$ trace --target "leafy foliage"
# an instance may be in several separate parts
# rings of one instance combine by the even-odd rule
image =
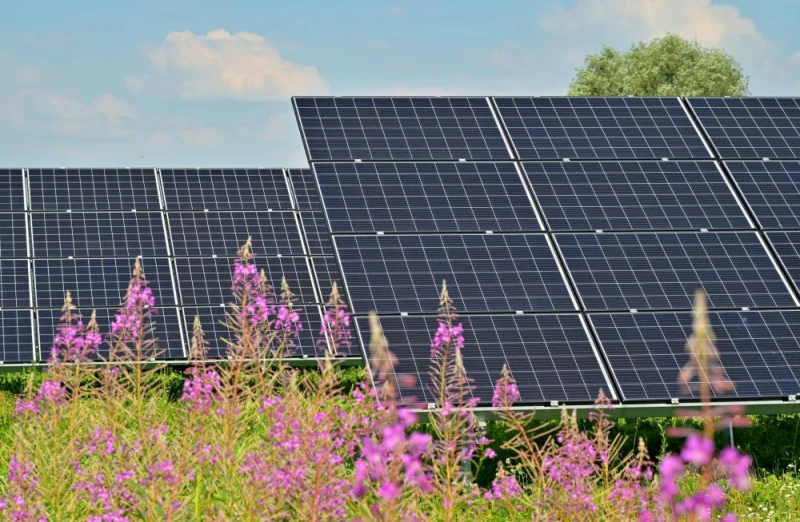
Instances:
[[[748,94],[749,80],[736,60],[722,49],[704,48],[698,42],[686,40],[674,34],[670,34],[661,38],[633,45],[629,51],[621,52],[606,45],[600,53],[586,56],[583,67],[579,69],[567,93],[572,96],[742,96]]]

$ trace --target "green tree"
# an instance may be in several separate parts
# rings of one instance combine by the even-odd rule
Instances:
[[[749,80],[739,63],[728,53],[721,49],[703,47],[696,41],[686,40],[672,33],[661,38],[633,45],[629,51],[622,52],[605,45],[600,53],[587,56],[583,67],[579,69],[569,88],[568,95],[575,96],[740,96],[749,94],[748,88]]]

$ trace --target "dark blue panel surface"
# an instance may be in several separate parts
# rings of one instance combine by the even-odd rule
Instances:
[[[603,310],[692,309],[695,290],[703,289],[709,297],[709,308],[773,307],[792,307],[797,305],[786,285],[755,232],[671,233],[557,234],[556,239],[586,310]]]
[[[299,97],[294,100],[310,161],[343,160],[406,160],[507,159],[511,157],[504,142],[501,132],[486,98],[403,98]]]
[[[787,231],[783,232],[777,231],[772,231],[765,234],[775,250],[777,254],[779,262],[785,267],[797,287],[800,288],[800,231]]]
[[[620,386],[624,400],[666,400],[683,397],[700,398],[696,382],[688,389],[678,383],[679,371],[690,361],[685,347],[692,330],[692,313],[657,312],[651,313],[590,314],[590,319],[609,363],[613,376]],[[716,338],[715,345],[729,380],[735,385],[735,390],[722,394],[713,393],[714,397],[759,398],[777,398],[800,393],[800,310],[786,311],[734,311],[709,313],[709,318]]]
[[[519,159],[661,159],[691,159],[711,157],[678,98],[599,97],[595,98],[567,97],[504,98],[494,98]]]
[[[29,169],[29,178],[31,197],[31,210],[61,211],[70,210],[159,210],[160,206],[155,169],[126,169]]]
[[[282,169],[161,169],[166,205],[167,210],[247,210],[290,209],[292,206],[287,184]]]
[[[30,286],[29,263],[27,260],[20,260],[2,259],[0,262],[0,308],[31,308],[30,295]]]
[[[525,170],[551,230],[639,230],[716,228],[721,229],[752,228],[716,165],[712,162],[567,162],[523,163]]]
[[[721,159],[800,158],[800,99],[796,98],[689,98],[688,101]]]
[[[333,282],[336,282],[339,293],[342,298],[347,301],[337,261],[335,257],[313,257],[311,260],[312,268],[314,272],[320,293],[321,301],[327,302],[331,293]]]
[[[23,173],[21,169],[0,169],[0,211],[22,211],[26,209],[25,200]]]
[[[800,228],[800,162],[789,161],[785,162],[767,162],[757,161],[745,162],[729,161],[725,164],[759,222],[763,228]]]
[[[133,259],[39,259],[34,261],[34,282],[37,308],[57,308],[62,306],[67,291],[71,292],[74,305],[81,308],[117,307],[124,299],[134,266]],[[145,277],[153,290],[156,301],[156,307],[176,305],[175,295],[170,272],[169,260],[165,258],[144,258],[141,262]]]
[[[27,241],[27,226],[26,215],[23,213],[2,213],[0,216],[0,258],[24,258],[28,257]]]
[[[160,212],[74,212],[70,213],[31,213],[33,246],[33,256],[39,258],[96,257],[116,257],[133,258],[139,256],[149,257],[168,256],[168,252],[163,222]]]
[[[0,359],[4,364],[23,363],[31,363],[34,359],[33,311],[29,310],[1,310],[0,315]]]
[[[602,388],[607,396],[613,397],[612,387],[603,374],[598,358],[578,314],[527,314],[523,315],[486,315],[464,316],[457,320],[463,324],[465,340],[462,356],[467,374],[477,387],[475,395],[480,398],[479,406],[490,406],[495,383],[500,378],[503,366],[507,364],[517,383],[521,404],[540,404],[552,401],[591,402]],[[430,360],[431,340],[437,326],[435,317],[414,316],[410,317],[381,316],[380,323],[390,349],[398,359],[395,368],[395,375],[412,375],[417,379],[413,387],[400,387],[403,401],[429,403],[438,400],[431,395]],[[371,338],[368,319],[359,317],[356,322],[361,338],[366,342]]]
[[[181,295],[182,305],[188,306],[203,305],[217,305],[226,304],[232,301],[231,289],[233,268],[233,260],[224,258],[176,258],[178,283]],[[275,258],[264,258],[258,257],[255,262],[259,270],[264,269],[269,283],[279,295],[282,277],[285,276],[292,292],[297,296],[298,302],[303,304],[316,303],[317,299],[314,292],[310,267],[306,258],[289,257]]]
[[[296,200],[297,208],[302,211],[309,210],[313,210],[317,211],[322,209],[317,186],[313,172],[309,169],[289,169],[288,171],[293,193]]]
[[[308,244],[309,251],[309,255],[314,256],[330,256],[334,255],[333,248],[325,217],[325,213],[313,211],[311,212],[300,212],[300,217],[301,225]]]
[[[474,235],[335,236],[336,251],[341,260],[347,292],[357,313],[376,311],[380,313],[414,312],[435,314],[439,306],[439,294],[444,279],[457,309],[464,312],[545,311],[575,310],[574,305],[544,234]]]
[[[227,307],[219,306],[202,306],[200,307],[187,307],[183,309],[186,328],[190,341],[195,316],[199,317],[208,343],[207,348],[207,357],[211,359],[227,359],[228,346],[223,339],[231,341],[236,338],[225,325]],[[323,349],[315,343],[321,327],[321,315],[319,307],[314,305],[301,306],[300,316],[303,328],[297,337],[292,340],[292,345],[288,351],[287,357],[321,357],[324,353]],[[279,340],[274,348],[279,346]]]
[[[153,316],[155,327],[153,334],[148,338],[157,340],[157,348],[145,355],[147,359],[168,360],[179,360],[184,359],[183,340],[178,308],[157,308]],[[40,359],[46,361],[50,359],[54,336],[62,314],[61,309],[37,309]],[[96,358],[108,360],[110,347],[105,337],[110,331],[110,327],[116,316],[116,309],[97,309],[97,322],[104,339]],[[86,308],[77,310],[85,326],[91,318],[92,309]]]
[[[537,231],[542,229],[522,180],[513,163],[316,163],[314,167],[320,186],[333,233],[386,232],[432,232]]]
[[[295,212],[169,212],[168,217],[175,256],[208,256],[235,257],[238,251],[247,240],[248,236],[252,237],[252,251],[259,255],[273,256],[278,255],[295,255],[302,256],[304,251]]]

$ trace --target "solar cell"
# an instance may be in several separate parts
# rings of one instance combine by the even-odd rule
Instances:
[[[689,362],[685,347],[692,328],[692,314],[688,312],[643,313],[591,314],[590,319],[610,366],[613,376],[620,387],[623,400],[666,400],[683,397],[698,399],[699,395],[696,385],[687,389],[677,383],[680,369]],[[709,312],[709,318],[716,337],[715,345],[728,378],[735,386],[735,390],[725,393],[712,393],[714,397],[756,398],[783,397],[800,393],[800,310],[785,311],[739,311]]]
[[[202,327],[208,341],[207,356],[211,359],[227,359],[228,346],[223,339],[231,341],[235,339],[230,330],[223,324],[226,319],[226,307],[220,306],[203,306],[201,307],[187,307],[183,309],[186,328],[191,340],[191,334],[195,316],[200,317]],[[299,334],[293,341],[293,345],[289,351],[288,357],[319,357],[324,353],[316,343],[321,324],[321,313],[318,306],[311,305],[302,307],[300,314],[303,327]]]
[[[456,234],[450,235],[334,236],[334,241],[342,266],[346,289],[356,313],[378,312],[383,313],[413,312],[435,314],[439,306],[439,294],[444,279],[457,309],[466,312],[535,311],[559,311],[576,309],[548,242],[544,234]]]
[[[0,359],[4,364],[27,363],[34,361],[33,311],[29,310],[1,310],[0,315]]]
[[[222,305],[232,301],[231,289],[233,268],[233,260],[225,258],[176,258],[178,284],[183,305],[189,306],[202,305]],[[306,258],[289,257],[279,258],[256,258],[255,263],[259,270],[264,269],[269,283],[280,293],[281,279],[285,276],[292,292],[296,295],[300,304],[313,304],[319,302],[314,292],[310,267]]]
[[[32,241],[34,257],[45,258],[92,257],[118,257],[133,258],[138,256],[153,257],[168,255],[165,230],[160,212],[74,212],[70,213],[31,213],[32,227]]]
[[[605,377],[598,356],[578,314],[527,314],[523,315],[481,315],[463,316],[457,320],[463,324],[465,340],[462,356],[467,375],[473,379],[476,386],[475,395],[481,399],[478,406],[490,406],[495,383],[500,378],[503,365],[507,364],[519,388],[521,404],[548,404],[552,401],[567,402],[592,402],[602,388],[608,397],[615,397],[613,388]],[[380,323],[390,349],[397,357],[395,375],[412,375],[417,379],[414,386],[400,389],[403,402],[434,402],[429,374],[431,339],[436,329],[436,318],[431,316],[381,316]],[[360,336],[366,343],[370,338],[369,323],[366,318],[358,317],[355,323]]]
[[[287,183],[282,169],[160,169],[167,210],[246,210],[291,209],[292,205]]]
[[[160,210],[159,193],[154,169],[29,169],[31,209],[35,211],[96,210]]]
[[[721,159],[741,159],[782,158],[787,159],[800,158],[800,101],[796,98],[687,98],[689,103]]]
[[[30,287],[30,275],[29,262],[26,260],[14,259],[0,259],[0,308],[31,308]]]
[[[320,186],[333,233],[386,232],[431,232],[542,231],[531,200],[518,171],[512,163],[464,163],[315,163],[314,167]]]
[[[288,171],[293,193],[296,200],[297,208],[302,211],[307,210],[321,210],[321,204],[317,187],[313,172],[309,169],[289,169]]]
[[[23,171],[20,169],[0,169],[0,211],[21,211],[26,210]]]
[[[26,214],[22,213],[2,213],[0,216],[0,258],[28,258],[27,230],[27,223]]]
[[[246,241],[248,236],[252,237],[253,251],[261,255],[304,255],[304,251],[300,231],[295,212],[168,212],[168,217],[175,256],[213,256],[234,257],[239,249]]]
[[[36,294],[36,305],[40,308],[60,308],[63,304],[66,292],[70,291],[75,305],[80,308],[90,308],[117,307],[124,298],[135,262],[130,259],[107,259],[34,259],[34,286]],[[140,260],[145,276],[151,286],[157,307],[176,305],[175,292],[173,285],[169,260],[165,258],[145,258]]]
[[[300,220],[309,250],[310,256],[333,256],[334,253],[330,235],[325,217],[325,213],[320,211],[313,211],[311,212],[300,212]]]
[[[143,355],[145,359],[168,360],[180,360],[185,358],[182,334],[178,308],[157,308],[153,316],[155,327],[154,333],[147,338],[157,340],[157,350]],[[54,336],[62,314],[61,309],[38,309],[37,313],[40,360],[46,361],[50,358]],[[110,326],[116,316],[116,311],[112,309],[97,309],[97,321],[101,334],[105,336],[110,330]],[[104,336],[104,340],[95,359],[108,360],[110,347]],[[88,324],[92,312],[90,308],[76,310],[80,315],[84,325]]]
[[[556,241],[586,310],[622,310],[691,309],[693,296],[698,287],[704,289],[708,297],[710,308],[775,307],[792,307],[798,305],[756,232],[692,232],[666,233],[556,234]]]
[[[678,98],[600,97],[543,97],[523,98],[500,97],[494,99],[519,159],[659,159],[663,158],[680,159],[710,158],[711,155]]]
[[[510,159],[511,157],[487,98],[409,98],[295,97],[294,102],[310,161],[343,160],[403,160]]]
[[[724,163],[727,168],[731,173],[736,183],[760,224],[764,228],[800,228],[800,162],[767,162],[757,161],[745,162],[729,161]]]
[[[712,228],[716,229],[753,228],[715,163],[711,162],[566,162],[524,163],[523,166],[551,230],[669,230]]]

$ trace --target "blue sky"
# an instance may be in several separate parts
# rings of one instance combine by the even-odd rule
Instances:
[[[305,159],[289,99],[294,94],[370,95],[563,94],[583,57],[607,44],[620,48],[671,32],[727,49],[742,63],[751,78],[751,92],[756,95],[800,95],[800,37],[795,28],[800,16],[800,0],[741,1],[677,0],[579,0],[559,1],[501,0],[478,2],[431,0],[385,2],[378,0],[261,1],[229,0],[40,0],[17,3],[0,18],[0,166],[304,166]]]

